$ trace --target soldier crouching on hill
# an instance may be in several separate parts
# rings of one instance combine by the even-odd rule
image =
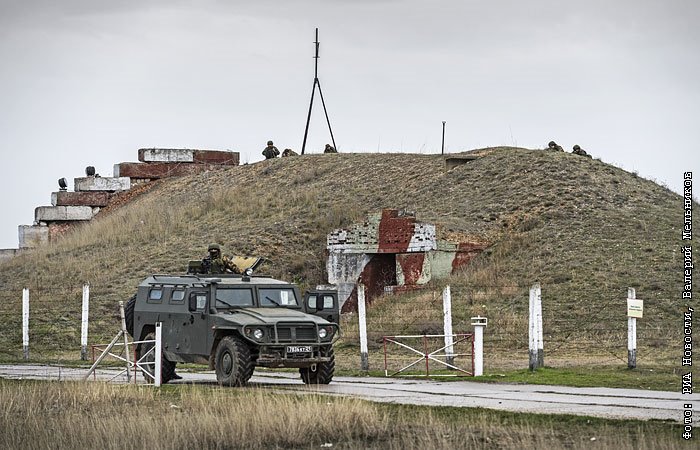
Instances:
[[[236,265],[230,258],[221,254],[221,249],[219,245],[215,243],[209,245],[208,249],[209,255],[202,260],[203,273],[219,274],[224,273],[231,273],[238,274],[243,273]]]
[[[549,150],[562,152],[564,151],[563,147],[559,145],[554,141],[550,141],[548,144],[548,148]]]
[[[590,155],[578,145],[575,145],[574,144],[572,153],[577,155],[584,156],[590,158],[592,158],[592,156]]]
[[[298,155],[296,152],[289,148],[286,148],[283,152],[281,156],[283,157],[298,156]]]
[[[263,157],[264,155],[266,159],[273,159],[279,156],[280,153],[278,149],[273,145],[273,141],[268,141],[267,143],[267,147],[262,151]]]

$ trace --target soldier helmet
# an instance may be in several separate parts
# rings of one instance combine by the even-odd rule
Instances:
[[[580,150],[580,146],[578,145],[574,145],[573,148],[573,150]]]
[[[557,145],[555,141],[551,141],[548,143],[548,147],[551,148],[556,147],[556,145]]]
[[[213,243],[208,246],[208,251],[210,252],[215,250],[220,252],[221,249],[219,244]]]
[[[273,145],[273,140],[272,142],[271,140],[267,142],[268,147],[269,146]]]

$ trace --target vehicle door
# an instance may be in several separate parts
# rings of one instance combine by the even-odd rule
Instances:
[[[199,288],[188,291],[185,303],[187,311],[187,315],[182,325],[181,342],[181,348],[183,353],[207,356],[211,339],[209,310],[210,292],[209,288]]]
[[[331,290],[310,290],[305,293],[304,300],[304,308],[307,313],[318,316],[330,322],[339,324],[339,307],[337,291]]]

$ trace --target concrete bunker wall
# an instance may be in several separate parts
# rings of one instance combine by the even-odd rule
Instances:
[[[328,282],[337,287],[343,312],[355,310],[357,306],[356,286],[361,281],[367,288],[367,298],[369,302],[386,292],[396,292],[416,289],[433,279],[446,277],[464,265],[486,248],[486,244],[479,242],[454,242],[438,239],[435,224],[417,222],[414,213],[385,208],[381,213],[370,215],[364,223],[355,224],[349,228],[333,230],[327,237],[328,258],[327,262]]]

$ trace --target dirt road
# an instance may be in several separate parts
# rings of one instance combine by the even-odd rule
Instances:
[[[700,408],[700,394],[684,395],[674,392],[603,388],[582,388],[536,385],[491,384],[468,381],[443,382],[426,380],[367,377],[336,377],[329,386],[305,386],[296,373],[257,371],[251,380],[251,385],[282,391],[305,393],[317,392],[330,395],[349,396],[380,402],[437,406],[478,407],[507,411],[552,414],[567,414],[622,419],[655,420],[669,420],[681,422],[685,404],[692,404],[696,408]],[[71,380],[81,379],[88,371],[83,368],[71,368],[41,365],[0,365],[0,377],[16,379],[38,379]],[[216,384],[215,374],[209,371],[200,372],[179,371],[184,378],[172,384]],[[96,379],[109,380],[116,376],[113,381],[126,382],[125,376],[116,369],[100,369]]]

